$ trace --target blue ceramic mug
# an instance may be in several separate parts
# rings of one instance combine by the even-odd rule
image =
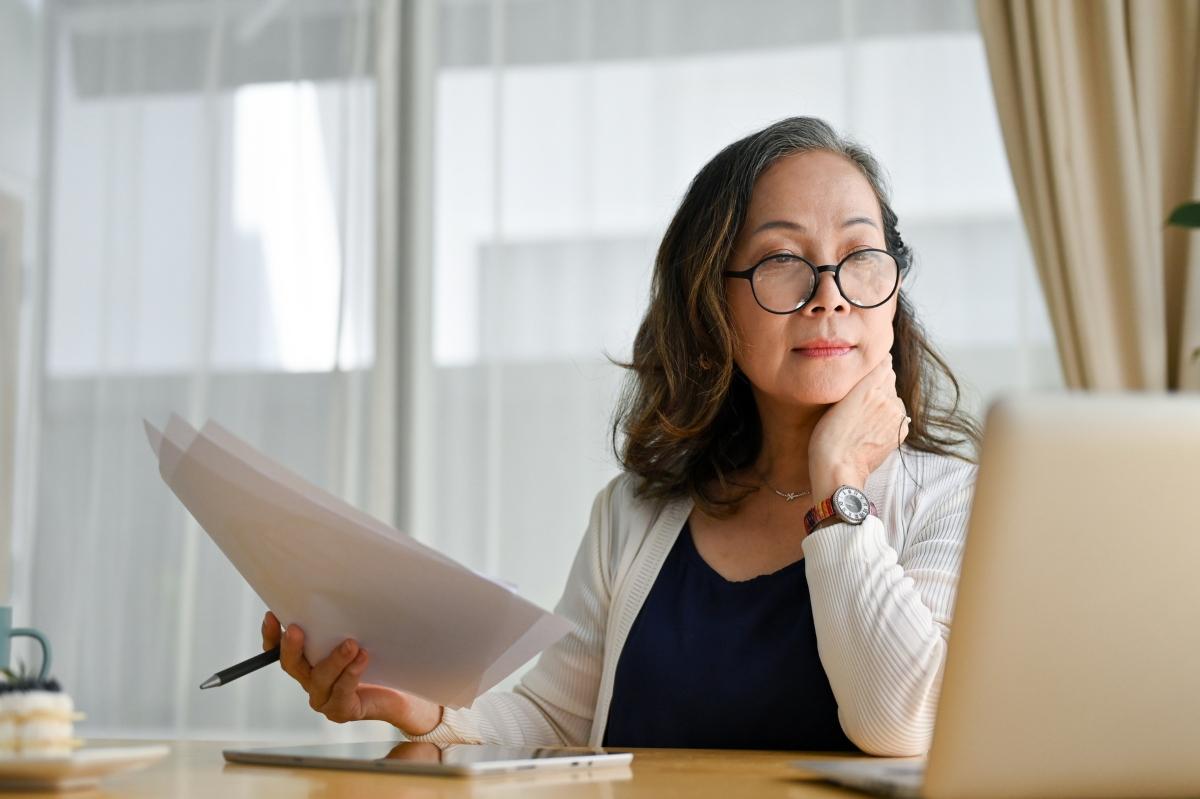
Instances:
[[[34,638],[40,643],[42,650],[42,663],[38,677],[38,681],[45,681],[48,675],[51,663],[51,648],[47,639],[40,631],[30,628],[12,628],[12,608],[7,606],[0,606],[0,668],[9,668],[11,649],[11,638],[21,636]]]

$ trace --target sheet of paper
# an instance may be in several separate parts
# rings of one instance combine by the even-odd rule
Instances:
[[[389,685],[451,707],[464,707],[570,630],[569,622],[528,602],[499,581],[490,580],[317,488],[211,422],[198,432],[174,415],[162,432],[146,422],[146,433],[156,454],[162,478],[270,609],[286,624],[298,623],[306,634],[305,652],[311,663],[324,658],[343,638],[354,637],[372,656],[363,681]]]

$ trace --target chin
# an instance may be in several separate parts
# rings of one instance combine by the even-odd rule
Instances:
[[[781,405],[797,407],[826,406],[839,402],[852,390],[866,373],[859,368],[830,368],[825,364],[820,368],[796,369],[781,370],[760,376],[762,381],[756,381],[753,376],[748,375],[756,393],[764,396]]]
[[[814,381],[802,386],[795,387],[795,389],[782,392],[780,398],[787,403],[799,406],[830,405],[838,402],[846,396],[854,385],[854,381]]]
[[[831,391],[827,392],[809,392],[802,396],[795,399],[795,402],[799,405],[809,406],[814,405],[821,405],[825,406],[835,404],[843,399],[848,392],[846,391]]]

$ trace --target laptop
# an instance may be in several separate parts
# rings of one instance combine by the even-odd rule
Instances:
[[[987,416],[980,465],[931,749],[925,759],[861,758],[798,761],[797,766],[848,787],[897,797],[1169,797],[1200,795],[1200,396],[1066,393],[1009,398],[994,405]]]

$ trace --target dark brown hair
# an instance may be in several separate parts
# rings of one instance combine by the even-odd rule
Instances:
[[[656,257],[649,306],[635,338],[629,372],[613,423],[613,446],[622,467],[640,477],[639,496],[668,499],[690,494],[701,509],[713,515],[727,516],[760,485],[734,481],[731,476],[753,464],[761,450],[761,424],[749,381],[734,362],[736,338],[728,315],[723,276],[758,177],[778,159],[799,152],[822,150],[840,154],[858,166],[872,186],[881,208],[886,246],[908,275],[913,255],[900,236],[881,168],[867,149],[841,137],[826,123],[816,118],[799,117],[782,120],[723,149],[696,175],[665,233]],[[912,418],[905,445],[915,450],[970,459],[980,438],[977,423],[959,410],[960,387],[949,367],[929,343],[903,291],[899,296],[894,320],[893,367],[897,377],[897,391]]]

